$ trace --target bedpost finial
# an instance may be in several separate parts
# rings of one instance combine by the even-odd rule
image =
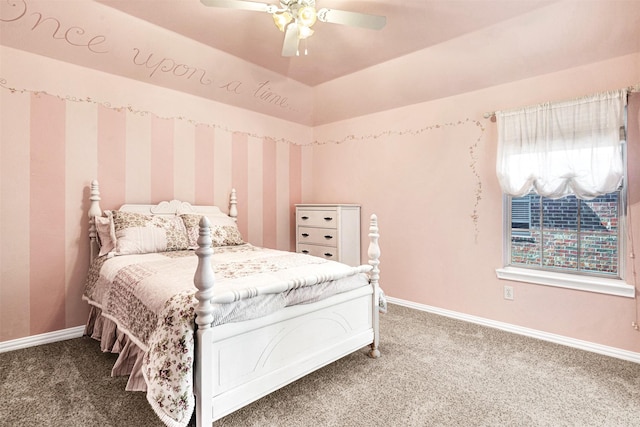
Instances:
[[[198,254],[198,250],[202,250],[200,252],[207,255],[209,254],[213,254],[211,232],[210,226],[210,222],[209,218],[204,214],[199,221],[199,236],[197,240],[198,248],[196,252]]]
[[[377,216],[373,213],[370,218],[369,234],[368,235],[370,239],[370,243],[368,248],[369,264],[373,265],[374,262],[379,264],[380,249],[378,244],[379,234],[379,229],[378,227]]]
[[[101,200],[100,196],[99,185],[98,181],[94,179],[94,180],[91,181],[90,188],[90,200],[95,201],[99,201]]]
[[[88,214],[90,218],[102,215],[101,209],[99,205],[100,200],[101,200],[98,181],[94,179],[91,181],[90,188],[90,206]]]
[[[374,240],[377,245],[377,240],[379,237],[379,231],[377,217],[375,214],[372,214],[370,218],[369,233],[370,234],[368,234],[372,241],[373,244]]]
[[[231,190],[229,204],[229,216],[235,221],[237,221],[238,212],[237,207],[237,199],[236,190],[237,189],[233,188]]]
[[[100,217],[102,213],[99,201],[101,200],[98,181],[95,179],[91,181],[90,188],[90,194],[89,196],[90,204],[88,212],[89,222],[90,253],[91,259],[95,258],[97,251],[97,231],[95,223],[95,217]]]
[[[199,222],[200,231],[202,232],[204,227],[210,227],[210,222],[209,218],[205,215],[202,215]],[[206,237],[206,232],[204,234]]]

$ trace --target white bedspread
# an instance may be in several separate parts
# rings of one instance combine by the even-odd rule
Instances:
[[[131,255],[97,259],[91,267],[83,298],[96,307],[145,352],[143,372],[147,385],[147,398],[157,414],[169,426],[183,427],[189,422],[195,404],[192,385],[193,377],[194,325],[196,299],[193,278],[197,265],[197,258],[192,250],[138,255]],[[332,261],[306,255],[260,248],[247,244],[239,246],[216,248],[212,263],[216,278],[213,301],[236,301],[231,303],[214,303],[214,325],[251,319],[267,315],[287,306],[312,302],[366,285],[368,281],[365,271],[371,270],[369,266],[351,267]]]

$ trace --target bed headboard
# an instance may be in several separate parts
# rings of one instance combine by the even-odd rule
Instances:
[[[197,214],[206,216],[211,219],[217,217],[231,218],[236,222],[238,213],[237,204],[236,190],[232,189],[230,194],[229,205],[229,215],[225,214],[218,206],[195,205],[177,200],[163,201],[156,205],[142,204],[124,204],[118,209],[122,211],[142,213],[142,214],[163,215]],[[99,202],[101,201],[98,180],[92,180],[90,188],[89,229],[89,234],[91,249],[91,259],[95,258],[99,251],[97,233],[94,218],[103,214]]]
[[[130,204],[125,204],[120,207],[119,210],[129,212],[164,216],[165,215],[196,214],[205,215],[208,217],[212,217],[219,216],[236,218],[232,215],[228,215],[222,212],[221,209],[215,206],[191,205],[190,203],[177,200],[170,201],[163,201],[156,205]],[[232,190],[232,194],[235,196],[235,190]]]

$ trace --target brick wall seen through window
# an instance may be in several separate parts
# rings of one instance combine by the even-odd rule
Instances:
[[[589,200],[580,200],[573,196],[569,196],[559,199],[549,199],[533,194],[518,198],[511,198],[511,240],[510,265],[559,270],[567,272],[580,272],[618,276],[619,229],[618,225],[620,192],[615,192]]]

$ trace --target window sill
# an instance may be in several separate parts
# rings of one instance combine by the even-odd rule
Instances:
[[[635,297],[635,288],[622,280],[602,278],[590,276],[585,276],[544,271],[519,268],[515,267],[506,267],[495,270],[499,279],[517,281],[537,284],[578,290],[605,294],[633,298]]]

